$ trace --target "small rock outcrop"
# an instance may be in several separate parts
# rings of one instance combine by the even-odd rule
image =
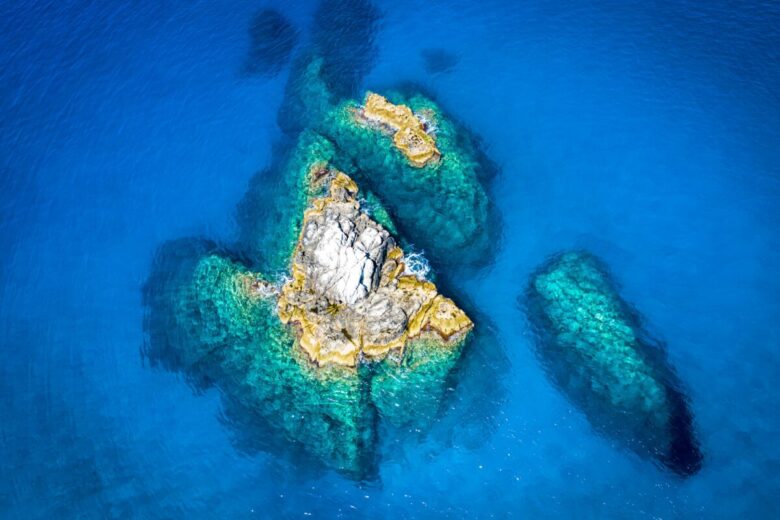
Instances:
[[[279,316],[282,322],[296,324],[300,333],[299,344],[316,364],[332,364],[355,366],[361,357],[376,360],[384,358],[392,351],[402,352],[408,340],[423,336],[430,336],[446,345],[453,344],[474,326],[468,316],[449,299],[440,295],[433,283],[408,272],[404,260],[404,254],[387,231],[363,212],[357,199],[358,187],[346,174],[335,171],[328,174],[329,189],[327,195],[313,200],[305,215],[300,237],[293,256],[291,278],[282,288],[278,304]]]
[[[369,92],[361,111],[357,112],[358,117],[367,124],[377,126],[393,135],[393,143],[407,158],[413,166],[420,168],[428,164],[437,162],[442,155],[436,146],[435,138],[427,132],[428,128],[424,120],[414,114],[407,105],[394,105],[381,95]]]

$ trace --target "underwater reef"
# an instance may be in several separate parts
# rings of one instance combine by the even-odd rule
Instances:
[[[332,163],[353,178],[364,191],[376,195],[393,218],[401,236],[423,252],[433,264],[454,269],[483,266],[491,260],[500,244],[500,221],[488,193],[488,187],[498,169],[481,150],[479,139],[451,117],[428,95],[417,86],[409,85],[379,93],[366,92],[360,88],[361,80],[370,70],[376,55],[376,32],[381,21],[380,12],[366,0],[328,1],[319,4],[312,28],[312,43],[300,52],[294,60],[277,121],[284,133],[293,139],[304,132],[313,132],[330,141],[333,147]]]
[[[346,370],[342,367],[314,367],[302,359],[303,354],[296,348],[294,333],[279,321],[273,300],[259,295],[250,287],[258,278],[238,261],[230,258],[212,244],[186,239],[165,244],[156,255],[154,271],[144,289],[144,302],[148,310],[145,323],[150,339],[145,354],[154,363],[160,363],[168,369],[182,371],[199,390],[218,386],[234,408],[241,407],[311,456],[348,474],[361,478],[373,472],[373,433],[374,411],[368,404],[368,388],[360,370]]]
[[[328,466],[358,478],[369,478],[375,470],[376,424],[379,416],[396,423],[413,420],[417,405],[425,418],[438,406],[447,374],[454,364],[474,323],[451,301],[438,294],[433,284],[404,269],[403,253],[386,230],[360,210],[356,185],[345,174],[311,169],[311,182],[324,184],[327,195],[309,200],[292,265],[293,275],[281,287],[248,268],[245,263],[209,242],[185,239],[164,244],[158,253],[144,291],[145,325],[149,338],[145,353],[152,362],[183,372],[197,388],[219,387],[234,405],[267,421],[268,426]],[[414,385],[413,400],[408,403],[405,385]],[[403,416],[395,410],[403,403]]]
[[[701,468],[702,458],[693,430],[692,415],[675,373],[666,360],[662,347],[646,334],[636,313],[621,297],[602,262],[589,253],[579,251],[561,253],[542,265],[532,276],[526,292],[526,310],[537,339],[537,354],[554,383],[586,416],[594,429],[610,438],[616,439],[643,457],[652,458],[682,476],[692,475]]]
[[[235,212],[238,234],[233,244],[220,244],[201,238],[176,239],[159,246],[144,291],[145,358],[152,364],[183,375],[196,391],[218,388],[222,401],[221,419],[230,426],[236,447],[251,453],[262,450],[305,457],[360,481],[377,477],[383,435],[398,447],[404,432],[421,436],[443,424],[438,434],[474,445],[485,440],[503,397],[499,376],[510,364],[490,324],[490,312],[472,308],[456,290],[462,274],[492,261],[500,243],[500,223],[488,192],[497,169],[482,151],[480,141],[415,85],[373,92],[361,86],[376,57],[375,35],[382,17],[371,2],[324,0],[317,9],[309,43],[294,57],[277,119],[283,134],[269,166],[253,177]],[[695,474],[703,464],[686,395],[661,346],[649,336],[599,260],[584,251],[555,255],[533,274],[523,302],[536,337],[537,355],[555,385],[583,412],[595,430],[683,476]],[[294,47],[298,32],[276,12],[265,10],[252,21],[249,69],[267,75],[283,67]],[[434,50],[422,54],[430,73],[447,72],[457,63],[457,56]]]
[[[362,100],[347,99],[338,103],[323,76],[323,59],[307,55],[308,61],[294,65],[297,82],[288,83],[287,101],[279,113],[289,111],[295,122],[290,124],[304,132],[313,132],[329,141],[333,148],[333,163],[353,177],[360,185],[380,198],[397,225],[402,236],[424,252],[434,264],[456,267],[482,265],[492,258],[500,242],[500,224],[494,207],[488,195],[487,185],[495,175],[495,168],[480,150],[477,140],[460,125],[447,116],[434,100],[411,88],[379,94],[368,92]]]

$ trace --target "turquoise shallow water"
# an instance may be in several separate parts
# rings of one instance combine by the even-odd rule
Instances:
[[[491,188],[503,222],[501,247],[484,269],[457,282],[462,299],[491,316],[495,348],[465,363],[451,406],[438,427],[418,438],[386,438],[377,480],[362,484],[272,451],[249,456],[234,447],[215,390],[197,396],[177,375],[149,368],[140,354],[143,341],[141,293],[155,249],[166,240],[191,235],[231,241],[237,232],[233,211],[254,173],[268,165],[282,133],[276,123],[289,68],[272,77],[243,74],[252,17],[263,6],[277,8],[299,32],[298,50],[308,43],[317,4],[199,2],[185,5],[26,2],[0,6],[0,339],[0,516],[14,518],[91,517],[452,517],[565,516],[774,518],[778,513],[778,374],[780,154],[779,12],[773,3],[604,3],[586,8],[570,2],[380,3],[375,60],[366,64],[361,86],[380,90],[407,81],[419,83],[483,141],[483,149],[501,169]],[[682,480],[594,431],[582,412],[550,382],[535,355],[529,327],[517,302],[535,268],[556,250],[587,247],[607,263],[624,299],[638,308],[653,335],[662,340],[688,396],[705,463],[695,476]],[[445,67],[426,66],[426,49],[442,49],[456,58]]]

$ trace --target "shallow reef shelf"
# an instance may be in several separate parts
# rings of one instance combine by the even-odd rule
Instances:
[[[413,163],[404,151],[397,146],[395,134],[384,131],[376,125],[368,123],[363,115],[364,104],[353,101],[344,102],[328,112],[320,126],[321,133],[331,139],[356,167],[355,177],[357,181],[379,195],[389,210],[396,218],[400,228],[407,238],[423,249],[434,260],[445,263],[455,258],[458,264],[474,264],[489,258],[495,243],[495,219],[491,214],[492,208],[481,180],[490,175],[488,166],[480,156],[473,140],[445,116],[436,103],[420,94],[404,94],[400,92],[389,92],[386,97],[395,105],[402,106],[423,120],[426,131],[434,137],[437,157],[421,165]]]
[[[559,254],[540,267],[531,278],[526,295],[528,315],[537,337],[537,353],[554,383],[575,404],[582,410],[596,430],[623,443],[642,456],[654,458],[680,475],[690,475],[700,469],[702,456],[694,436],[691,413],[675,373],[666,360],[662,347],[645,333],[635,312],[620,296],[603,263],[589,253],[578,251]]]
[[[482,152],[475,137],[452,119],[433,100],[412,88],[383,92],[383,97],[368,91],[362,99],[336,100],[323,76],[323,59],[315,55],[300,57],[289,84],[284,112],[293,121],[291,127],[315,132],[331,141],[335,149],[334,164],[354,178],[360,186],[377,195],[394,218],[403,237],[425,251],[434,263],[455,267],[481,264],[490,261],[498,245],[499,221],[485,187],[496,174],[496,167]],[[405,115],[382,118],[366,117],[366,104],[378,97],[384,99]],[[414,134],[433,147],[429,159],[416,164],[407,153],[414,147]],[[413,137],[399,140],[399,128],[414,128]]]
[[[155,271],[147,287],[147,327],[151,340],[147,354],[152,361],[183,372],[202,388],[217,386],[231,400],[264,421],[268,430],[281,435],[327,465],[358,478],[373,472],[375,412],[368,402],[369,396],[364,371],[333,367],[319,368],[310,364],[296,347],[294,334],[278,320],[273,300],[259,296],[250,287],[257,276],[238,262],[224,257],[211,248],[193,247],[185,241],[164,246],[158,254]]]

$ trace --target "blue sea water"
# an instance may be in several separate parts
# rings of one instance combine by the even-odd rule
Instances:
[[[465,295],[493,320],[498,339],[496,380],[482,381],[472,373],[466,388],[493,402],[454,427],[386,446],[377,481],[357,483],[331,471],[313,470],[272,452],[249,456],[235,449],[221,415],[217,390],[196,395],[180,376],[150,367],[144,362],[141,292],[155,249],[166,240],[189,235],[232,241],[236,233],[234,210],[254,173],[268,165],[281,134],[276,122],[289,67],[276,76],[243,75],[252,16],[263,7],[277,8],[297,29],[304,47],[317,6],[315,2],[70,2],[4,2],[0,13],[0,517],[19,518],[486,517],[774,518],[780,515],[780,395],[774,386],[780,373],[780,36],[780,7],[774,2],[546,2],[482,1],[379,2],[378,56],[362,86],[379,90],[405,80],[422,84],[453,116],[482,138],[484,150],[501,168],[492,188],[504,224],[501,248],[485,270],[458,282]],[[587,248],[608,263],[625,299],[640,310],[653,334],[665,341],[669,360],[685,385],[705,462],[691,478],[679,478],[593,431],[586,418],[546,377],[534,353],[529,328],[516,302],[533,270],[552,253],[576,247]],[[455,65],[433,74],[424,62],[425,49],[442,49],[457,57]]]

